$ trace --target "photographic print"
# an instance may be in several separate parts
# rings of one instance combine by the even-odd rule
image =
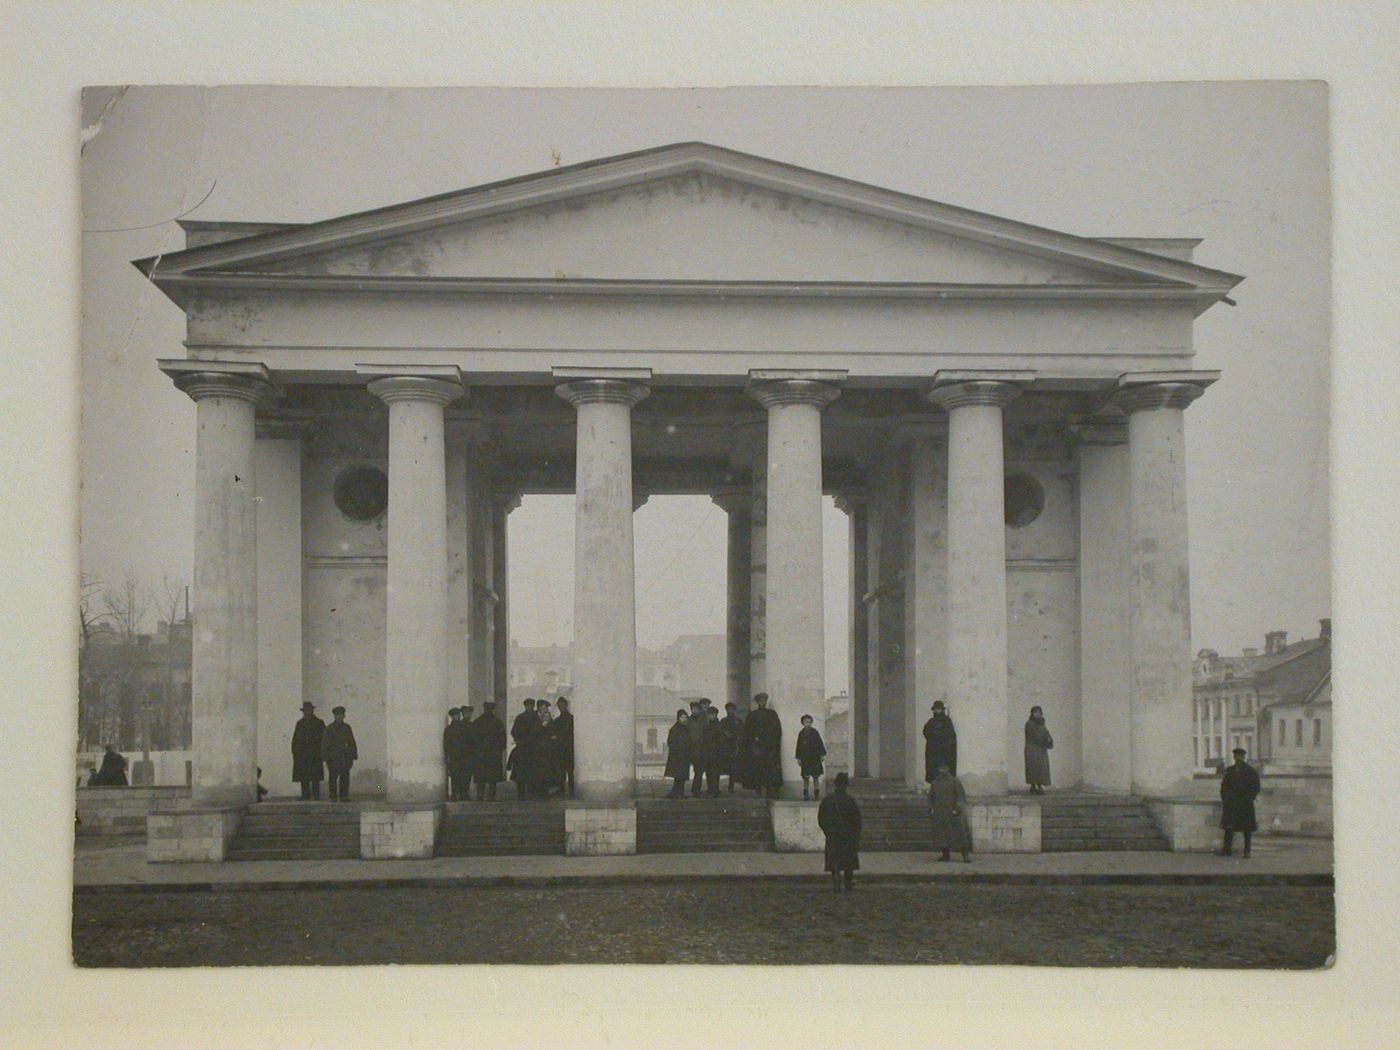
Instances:
[[[82,99],[81,603],[76,718],[73,959],[80,968],[423,963],[960,964],[1316,969],[1334,957],[1328,440],[1330,288],[1327,86],[1313,81],[995,88],[463,89],[146,86],[89,87]]]

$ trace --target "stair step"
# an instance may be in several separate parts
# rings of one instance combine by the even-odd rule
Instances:
[[[226,859],[230,861],[348,859],[358,859],[360,855],[358,844],[354,849],[314,848],[307,847],[278,849],[268,848],[244,848],[235,844],[230,850]]]

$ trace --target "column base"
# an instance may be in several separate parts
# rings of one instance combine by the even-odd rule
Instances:
[[[223,862],[237,831],[244,810],[244,806],[222,807],[191,807],[150,812],[146,819],[146,856],[149,863],[188,862]]]
[[[778,852],[823,852],[825,848],[825,836],[817,822],[817,813],[820,803],[815,801],[772,800],[769,804],[774,840],[774,849]]]
[[[610,802],[587,801],[566,803],[564,812],[566,856],[580,856],[628,855],[637,853],[637,813],[634,801],[619,800]]]
[[[414,805],[376,805],[360,809],[360,853],[362,859],[425,859],[434,857],[436,838],[442,822],[443,804],[439,802]]]

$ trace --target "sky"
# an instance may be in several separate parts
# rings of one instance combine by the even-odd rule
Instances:
[[[675,141],[699,140],[1083,236],[1202,237],[1195,261],[1247,277],[1232,295],[1238,306],[1215,305],[1196,322],[1196,368],[1223,370],[1223,377],[1187,414],[1193,646],[1234,653],[1276,628],[1309,637],[1331,612],[1327,496],[1329,372],[1329,215],[1326,87],[1318,82],[1243,82],[1031,88],[588,90],[475,89],[145,88],[91,92],[83,104],[82,570],[108,580],[128,569],[153,582],[191,576],[194,407],[155,367],[156,358],[182,354],[183,316],[128,261],[184,247],[175,218],[307,222]],[[704,499],[654,497],[636,517],[639,643],[660,646],[678,634],[723,630],[725,515]],[[569,499],[532,497],[512,515],[512,634],[524,643],[568,640],[572,607],[572,512]],[[845,517],[829,505],[825,512],[828,686],[845,687]]]

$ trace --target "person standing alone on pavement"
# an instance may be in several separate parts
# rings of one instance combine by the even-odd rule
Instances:
[[[326,724],[314,714],[314,705],[305,701],[301,706],[302,716],[295,726],[291,742],[293,765],[293,781],[300,783],[300,800],[315,800],[320,798],[320,786],[325,774],[322,759],[322,739]]]
[[[861,815],[858,803],[847,793],[848,775],[843,772],[836,775],[833,792],[820,803],[817,814],[819,826],[825,835],[825,869],[833,874],[833,891],[840,892],[843,888],[849,892],[853,886],[853,872],[859,869],[859,846],[861,830]]]
[[[1234,748],[1233,752],[1234,764],[1224,770],[1219,793],[1223,803],[1220,826],[1223,830],[1223,840],[1220,856],[1231,856],[1233,852],[1233,837],[1235,832],[1242,832],[1244,837],[1243,858],[1250,858],[1252,833],[1257,830],[1257,825],[1254,802],[1261,789],[1260,773],[1245,761],[1246,751],[1242,748]]]
[[[941,851],[940,861],[949,861],[952,848],[959,849],[965,863],[971,863],[971,832],[966,807],[966,795],[962,784],[950,771],[947,763],[939,764],[929,789],[928,796],[933,848]]]

